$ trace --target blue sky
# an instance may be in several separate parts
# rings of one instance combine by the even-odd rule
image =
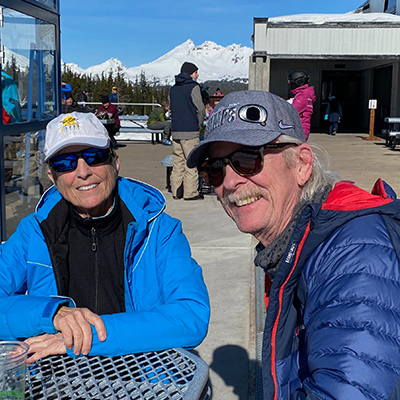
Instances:
[[[308,13],[343,13],[353,10],[362,4],[364,0],[338,0],[334,1],[314,0],[232,0],[200,1],[175,0],[171,1],[152,0],[60,0],[61,28],[61,57],[64,62],[73,62],[84,68],[101,63],[112,57],[120,59],[128,68],[153,61],[187,40],[192,39],[196,46],[208,40],[224,46],[235,43],[252,48],[251,36],[253,32],[253,17],[272,17],[286,15]]]

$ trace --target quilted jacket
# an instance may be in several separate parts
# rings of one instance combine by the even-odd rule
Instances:
[[[371,195],[348,182],[338,182],[323,204],[310,204],[303,210],[279,265],[270,289],[263,345],[263,389],[265,400],[324,399],[350,400],[373,399],[400,399],[400,266],[399,258],[400,242],[400,202],[389,197],[390,189],[379,179]]]

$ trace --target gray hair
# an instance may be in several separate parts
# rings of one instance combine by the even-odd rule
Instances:
[[[312,169],[310,177],[303,187],[303,188],[300,200],[311,201],[314,197],[316,193],[327,186],[332,188],[336,182],[340,181],[340,176],[335,172],[329,170],[329,157],[327,152],[321,147],[315,144],[307,143],[312,147],[314,158]],[[285,159],[286,165],[290,168],[294,166],[297,161],[295,157],[296,151],[296,147],[288,147],[282,153]],[[277,138],[277,142],[292,142],[300,144],[304,142],[287,135],[281,135]]]

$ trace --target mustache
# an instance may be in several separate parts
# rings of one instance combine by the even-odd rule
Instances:
[[[222,205],[228,207],[231,203],[235,204],[239,201],[244,200],[248,198],[255,197],[262,197],[267,198],[268,196],[265,190],[261,189],[263,188],[253,187],[255,188],[248,188],[239,190],[233,193],[228,194],[224,195],[222,199],[221,200]]]

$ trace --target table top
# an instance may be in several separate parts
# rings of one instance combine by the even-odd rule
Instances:
[[[133,354],[109,358],[100,356],[71,358],[67,355],[47,357],[27,367],[25,399],[35,400],[44,399],[54,400],[65,399],[176,399],[195,400],[204,398],[208,379],[208,365],[198,357],[183,349],[171,349],[163,351]]]

